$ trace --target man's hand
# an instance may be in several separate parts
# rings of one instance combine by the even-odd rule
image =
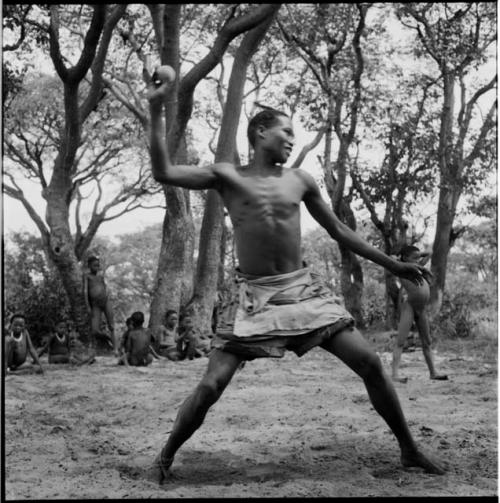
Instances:
[[[151,82],[148,87],[147,96],[151,106],[155,107],[157,106],[161,106],[171,86],[175,80],[175,71],[168,65],[157,67],[152,76]]]
[[[432,274],[422,266],[413,263],[405,262],[398,262],[396,268],[393,272],[398,276],[413,282],[418,286],[423,284],[424,278],[431,276],[432,278]]]

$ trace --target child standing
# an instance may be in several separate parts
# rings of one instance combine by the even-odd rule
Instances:
[[[91,335],[92,339],[96,336],[103,336],[109,340],[108,335],[101,333],[101,322],[102,314],[104,313],[111,335],[113,349],[116,356],[118,356],[118,346],[115,335],[114,320],[110,300],[108,296],[106,286],[102,274],[99,274],[100,268],[100,260],[94,256],[90,256],[88,260],[89,273],[84,275],[84,294],[90,314]]]
[[[399,306],[400,304],[400,318],[398,328],[398,334],[395,342],[393,351],[392,374],[392,379],[397,382],[406,383],[408,378],[399,376],[399,368],[404,345],[409,335],[410,330],[415,320],[422,346],[423,354],[429,370],[431,379],[436,380],[448,380],[447,375],[441,375],[436,372],[432,354],[431,342],[429,325],[426,308],[430,298],[430,292],[429,283],[431,274],[428,270],[424,277],[424,281],[418,285],[404,278],[400,278],[402,287],[400,291]],[[401,261],[423,265],[428,261],[430,254],[426,253],[421,253],[418,247],[414,246],[405,246],[402,250],[400,256]]]

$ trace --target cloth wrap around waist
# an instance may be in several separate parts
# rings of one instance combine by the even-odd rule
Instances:
[[[222,341],[239,341],[243,343],[254,343],[288,338],[294,346],[293,338],[297,338],[297,344],[304,334],[318,334],[319,328],[332,327],[327,336],[354,324],[354,320],[328,288],[322,282],[319,275],[312,272],[307,267],[285,274],[261,277],[250,276],[237,271],[236,281],[237,285],[236,298],[223,309],[219,317],[214,347],[227,350]],[[324,341],[326,336],[322,336],[317,343],[307,343],[307,349]],[[280,340],[278,344],[299,354],[294,348],[290,348]],[[275,354],[267,356],[282,356]]]

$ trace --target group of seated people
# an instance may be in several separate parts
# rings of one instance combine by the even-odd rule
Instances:
[[[148,365],[153,361],[153,357],[160,359],[164,358],[173,361],[190,360],[208,355],[210,348],[210,337],[197,335],[191,319],[188,315],[182,316],[180,325],[177,313],[170,309],[166,315],[166,324],[159,327],[154,334],[151,329],[144,327],[144,314],[139,311],[133,313],[126,321],[127,328],[121,338],[119,364],[124,365],[141,366]],[[37,365],[36,371],[43,373],[40,357],[47,352],[49,364],[71,363],[77,365],[91,364],[96,360],[93,353],[85,355],[74,349],[82,349],[83,345],[78,339],[78,333],[74,330],[73,323],[69,321],[61,320],[56,323],[52,333],[46,338],[42,347],[37,350],[34,345],[27,329],[25,315],[17,313],[13,315],[5,334],[4,355],[4,369],[6,373],[22,369],[29,355],[32,359],[32,363]]]
[[[175,361],[198,358],[207,355],[210,350],[210,338],[196,333],[190,316],[185,315],[181,318],[180,323],[176,311],[170,309],[166,314],[166,323],[158,328],[155,334],[151,329],[143,327],[144,319],[143,313],[139,311],[133,313],[126,321],[127,328],[122,337],[120,345],[121,356],[119,362],[121,364],[138,366],[149,365],[154,357],[158,359],[164,358]]]

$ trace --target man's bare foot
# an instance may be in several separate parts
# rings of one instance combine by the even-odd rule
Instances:
[[[441,475],[446,472],[446,464],[434,457],[429,455],[424,455],[421,451],[417,450],[415,452],[401,453],[401,461],[403,466],[407,468],[414,467],[418,467],[424,469],[427,473],[431,473]]]
[[[158,475],[157,479],[160,485],[164,484],[167,481],[174,478],[170,470],[170,468],[173,462],[174,458],[167,458],[161,455],[164,453],[162,452],[155,458],[154,464],[157,470]]]
[[[443,375],[435,374],[436,375],[431,375],[430,378],[432,380],[448,380],[448,376],[447,375]]]
[[[405,383],[409,382],[408,381],[408,377],[404,377],[392,376],[392,380],[396,382]]]

